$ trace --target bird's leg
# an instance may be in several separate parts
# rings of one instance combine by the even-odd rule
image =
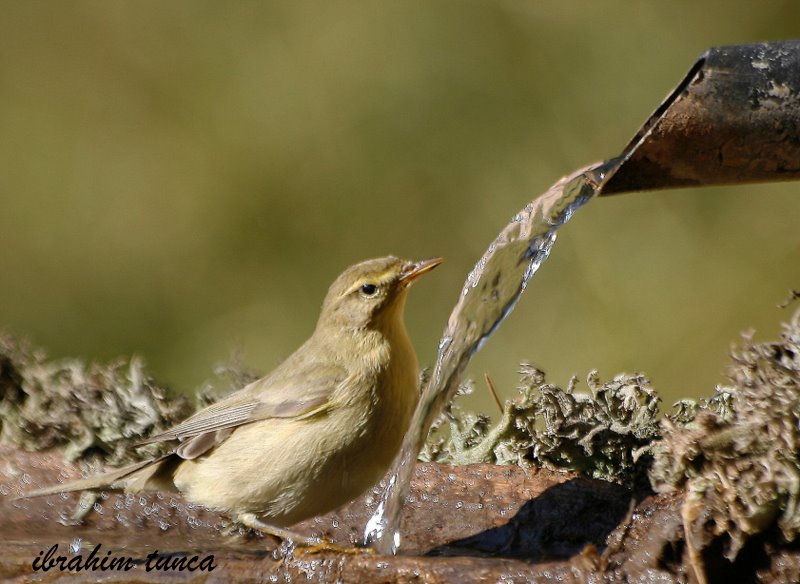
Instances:
[[[296,532],[267,524],[258,519],[254,513],[243,513],[238,515],[237,520],[245,526],[273,536],[283,541],[290,541],[298,545],[297,551],[301,554],[313,554],[327,551],[344,554],[361,554],[365,553],[372,554],[376,552],[370,548],[348,547],[343,547],[335,544],[325,539],[305,536]]]
[[[310,554],[314,554],[324,552],[330,552],[349,555],[360,555],[364,554],[371,555],[378,553],[375,550],[369,547],[358,547],[354,546],[348,547],[343,547],[323,539],[317,544],[310,546],[300,546],[297,550],[301,555]]]
[[[293,531],[281,528],[265,523],[257,518],[255,514],[251,513],[240,513],[237,518],[238,521],[247,527],[273,536],[283,541],[288,540],[304,547],[312,547],[323,543],[323,540],[313,537],[308,537]]]

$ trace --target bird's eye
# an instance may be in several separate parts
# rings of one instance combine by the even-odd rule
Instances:
[[[361,286],[360,290],[363,295],[368,296],[374,296],[378,289],[376,285],[370,283],[366,283]]]

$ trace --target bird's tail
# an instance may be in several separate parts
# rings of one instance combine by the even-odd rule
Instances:
[[[59,493],[86,490],[115,489],[128,489],[134,483],[139,487],[133,490],[140,490],[145,487],[149,478],[158,473],[162,464],[170,455],[168,454],[157,458],[138,462],[112,471],[87,478],[67,483],[53,485],[22,494],[19,498],[29,498],[50,495]]]

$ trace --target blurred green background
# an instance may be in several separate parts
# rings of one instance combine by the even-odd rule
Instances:
[[[0,326],[46,347],[52,355],[105,359],[132,353],[143,355],[156,376],[180,391],[192,391],[237,349],[247,365],[265,373],[310,335],[327,286],[343,268],[356,261],[390,253],[415,259],[442,254],[448,262],[418,284],[409,302],[406,318],[422,364],[432,364],[439,335],[471,265],[515,212],[563,175],[584,164],[617,154],[704,49],[716,45],[800,37],[799,2],[558,2],[508,1],[303,2],[117,1],[3,2],[0,23],[0,242]],[[554,383],[597,367],[603,376],[636,369],[648,373],[667,402],[681,396],[709,395],[721,378],[730,342],[744,329],[756,327],[760,338],[773,338],[789,313],[775,307],[800,282],[800,182],[624,195],[592,202],[562,231],[554,251],[513,314],[471,366],[473,377],[489,371],[503,396],[515,394],[517,362],[528,359],[545,369]],[[494,410],[484,391],[476,407]]]

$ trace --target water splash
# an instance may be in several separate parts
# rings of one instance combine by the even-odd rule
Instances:
[[[588,166],[563,178],[519,212],[495,239],[467,277],[463,289],[440,342],[435,369],[419,403],[404,441],[391,478],[378,506],[365,529],[365,543],[373,545],[379,552],[395,554],[400,546],[399,518],[417,456],[426,439],[431,424],[444,405],[451,400],[469,361],[513,310],[529,280],[548,257],[556,238],[556,231],[570,219],[574,212],[597,194],[620,165],[620,158]]]

